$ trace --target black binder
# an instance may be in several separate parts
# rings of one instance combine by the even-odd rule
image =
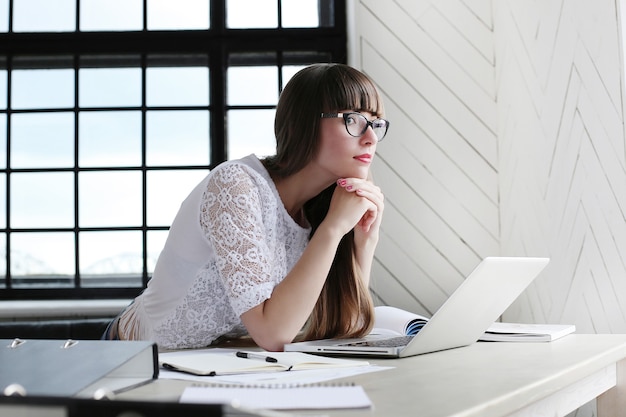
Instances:
[[[83,340],[0,339],[0,395],[51,396],[63,396],[92,397],[109,393],[115,393],[157,379],[159,370],[157,345],[151,342],[137,341]]]
[[[0,395],[0,416],[48,417],[52,416],[65,417],[170,417],[236,417],[259,416],[264,414],[245,410],[240,410],[227,405],[213,404],[185,404],[176,402],[113,400],[100,400],[72,397],[35,397],[5,396]]]

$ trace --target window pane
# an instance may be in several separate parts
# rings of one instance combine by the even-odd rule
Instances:
[[[113,231],[109,232],[80,232],[79,242],[81,285],[87,287],[132,286],[140,286],[143,267],[143,250],[142,235],[140,231]]]
[[[228,125],[228,159],[234,159],[243,157],[253,153],[260,157],[267,156],[275,154],[276,144],[274,133],[274,122],[275,110],[232,110],[227,113]]]
[[[0,288],[6,288],[6,276],[7,272],[6,255],[6,239],[7,237],[6,233],[0,233]]]
[[[67,287],[72,286],[75,273],[75,254],[74,235],[70,232],[55,232],[53,233],[14,233],[10,234],[11,246],[11,262],[10,267],[14,286],[19,288],[28,287],[57,287],[62,286]]]
[[[278,0],[227,0],[226,4],[227,28],[274,28],[278,27]]]
[[[292,77],[300,70],[306,67],[307,66],[301,65],[303,66],[283,66],[282,69],[282,82],[281,91]]]
[[[72,173],[66,172],[49,172],[45,173],[12,173],[10,179],[11,185],[10,198],[11,228],[57,228],[74,227],[74,178]]]
[[[8,83],[8,72],[5,70],[0,70],[0,109],[7,109]]]
[[[0,0],[0,32],[8,32],[9,10],[9,0]]]
[[[147,94],[147,106],[208,106],[209,102],[209,73],[208,68],[204,67],[153,68],[146,69]]]
[[[228,95],[227,102],[230,105],[273,105],[277,104],[278,98],[278,68],[274,66],[267,67],[261,66],[253,67],[229,67],[227,75],[227,91]]]
[[[142,76],[140,68],[90,68],[79,70],[79,105],[82,107],[104,107],[127,106],[141,106],[141,101],[142,86],[141,79]]]
[[[147,217],[148,226],[170,226],[182,202],[196,185],[208,174],[208,170],[174,170],[164,171],[160,170],[148,172],[147,177]]]
[[[18,32],[53,32],[76,31],[76,0],[13,0],[13,31]]]
[[[6,168],[6,152],[7,146],[6,148],[7,140],[7,114],[0,114],[0,169]]]
[[[80,172],[79,177],[79,226],[84,227],[140,226],[142,222],[142,172],[135,171],[129,172],[108,171],[106,172]]]
[[[175,1],[169,0],[148,0],[147,6],[148,10],[147,18],[148,30],[200,30],[209,28],[209,19],[210,13],[209,8],[210,2],[206,0],[179,0]]]
[[[65,168],[74,166],[74,114],[67,112],[57,113],[20,113],[11,115],[11,168]]]
[[[142,131],[141,124],[141,111],[99,111],[97,112],[79,112],[79,166],[83,167],[106,166],[140,166],[142,149],[141,136]]]
[[[36,70],[16,70],[12,71],[11,97],[11,108],[18,109],[65,108],[74,107],[74,69],[38,69]]]
[[[0,174],[0,228],[6,228],[6,212],[7,214],[6,205],[6,174]],[[0,240],[0,248],[3,247],[4,240]],[[2,235],[0,235],[0,239],[4,239]],[[2,273],[0,270],[0,276]],[[0,257],[2,256],[0,253]],[[0,261],[1,263],[1,258]]]
[[[209,111],[148,111],[147,116],[147,122],[146,133],[147,137],[146,152],[146,161],[149,166],[192,165],[209,165]]]
[[[106,31],[143,30],[143,0],[80,0],[80,30],[85,31]]]
[[[148,254],[147,265],[147,271],[150,275],[154,272],[154,268],[157,260],[165,244],[168,235],[168,231],[164,230],[162,231],[147,231],[147,249]]]
[[[318,2],[321,0],[281,0],[282,26],[285,27],[319,27],[319,19]]]

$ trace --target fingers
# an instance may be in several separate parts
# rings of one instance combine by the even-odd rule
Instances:
[[[380,209],[382,209],[384,197],[379,187],[374,184],[370,181],[354,178],[342,178],[337,181],[337,185],[349,192],[353,192],[362,197],[364,197],[371,201]]]
[[[349,192],[353,192],[358,196],[366,199],[374,205],[365,212],[357,224],[362,228],[363,231],[368,232],[375,223],[380,221],[384,207],[384,196],[379,187],[374,184],[370,181],[356,178],[342,178],[337,181],[338,186]]]
[[[358,226],[360,226],[364,232],[369,232],[370,229],[375,222],[377,217],[377,214],[370,210],[364,214],[358,224]]]

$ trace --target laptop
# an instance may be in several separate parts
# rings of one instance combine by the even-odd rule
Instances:
[[[397,358],[406,357],[470,345],[477,341],[539,274],[549,262],[549,258],[527,257],[487,257],[477,266],[420,330],[415,336],[409,337],[405,336],[392,338],[404,340],[398,345],[388,344],[390,336],[376,335],[372,334],[360,339],[329,339],[289,343],[284,346],[284,351],[296,351],[316,354]]]

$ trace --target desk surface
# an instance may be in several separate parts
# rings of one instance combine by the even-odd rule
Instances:
[[[383,416],[474,417],[506,416],[538,402],[580,381],[606,369],[615,369],[615,364],[626,358],[626,335],[583,335],[573,334],[549,343],[488,343],[480,342],[466,347],[400,359],[373,360],[372,363],[395,367],[389,370],[353,377],[349,380],[363,386],[374,404],[374,408],[366,413],[362,410],[330,411],[323,414],[349,417],[359,415]],[[120,395],[119,399],[130,399],[176,401],[189,382],[176,380],[158,380],[152,383]],[[608,378],[616,379],[614,371]]]

